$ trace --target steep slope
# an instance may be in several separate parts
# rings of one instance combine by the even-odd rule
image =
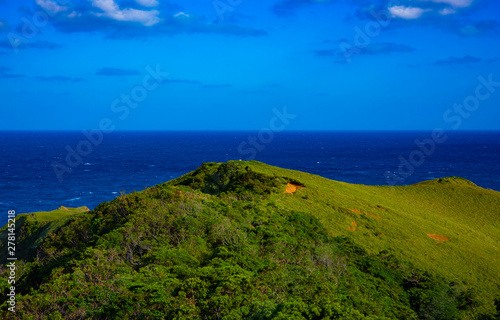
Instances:
[[[52,211],[22,214],[18,214],[15,219],[16,239],[16,257],[22,258],[36,255],[36,248],[42,243],[45,238],[56,231],[67,222],[69,221],[71,216],[89,211],[88,207],[68,208],[62,206]],[[7,241],[3,241],[7,238],[9,232],[8,227],[8,223],[0,229],[0,239],[3,239],[0,243],[0,263],[5,263],[7,255]]]
[[[461,178],[445,178],[402,187],[367,186],[342,183],[305,173],[273,167],[259,162],[231,161],[223,164],[207,163],[193,172],[172,181],[101,204],[94,210],[58,221],[59,228],[30,247],[37,249],[37,255],[25,253],[18,255],[17,314],[8,313],[4,297],[0,317],[7,319],[75,319],[86,318],[109,319],[243,319],[495,319],[500,307],[499,288],[500,193],[480,188]],[[8,288],[5,267],[0,283],[5,292]]]

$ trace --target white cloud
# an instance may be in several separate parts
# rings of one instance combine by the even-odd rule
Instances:
[[[56,13],[67,10],[69,8],[61,6],[60,6],[56,3],[54,1],[48,0],[36,0],[36,3],[41,7],[46,10]]]
[[[67,15],[67,17],[72,18],[76,17],[80,17],[81,15],[81,13],[76,13],[78,12],[75,11],[71,12],[71,13]]]
[[[180,12],[176,14],[175,13],[174,17],[182,17],[180,16],[185,17],[190,17],[190,15],[183,12]]]
[[[155,10],[147,11],[132,9],[125,9],[121,10],[118,5],[112,0],[92,0],[92,5],[104,11],[104,13],[97,13],[96,16],[105,16],[115,20],[122,21],[138,22],[143,24],[145,26],[151,26],[157,24],[160,20],[158,17],[159,11]]]
[[[445,8],[441,10],[438,12],[442,15],[456,14],[456,10],[452,8]]]
[[[143,6],[148,7],[155,7],[159,5],[159,2],[156,0],[135,0],[137,3]]]
[[[432,2],[439,3],[445,3],[450,5],[454,7],[464,8],[470,6],[474,0],[431,0]]]
[[[92,0],[92,5],[95,7],[97,7],[106,12],[119,11],[119,6],[113,1],[115,0]]]
[[[422,15],[426,10],[416,7],[394,6],[389,8],[388,9],[390,13],[391,13],[393,17],[397,17],[405,19],[416,19],[422,16]]]

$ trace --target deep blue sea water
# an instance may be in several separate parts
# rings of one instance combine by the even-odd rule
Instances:
[[[116,132],[103,135],[98,145],[92,145],[82,132],[0,132],[0,223],[4,225],[8,209],[19,213],[52,210],[62,205],[69,207],[87,206],[91,209],[101,202],[114,199],[122,191],[128,192],[137,191],[178,177],[195,169],[204,162],[222,162],[239,159],[248,160],[254,156],[256,160],[280,167],[298,170],[345,182],[377,185],[414,183],[429,179],[448,176],[460,176],[470,180],[482,187],[500,191],[500,132],[446,132],[448,139],[444,142],[436,143],[434,148],[428,144],[418,147],[414,140],[422,141],[433,138],[431,132],[283,132],[274,134],[253,132]],[[54,163],[58,163],[59,178],[54,170]],[[409,162],[402,165],[401,158]]]

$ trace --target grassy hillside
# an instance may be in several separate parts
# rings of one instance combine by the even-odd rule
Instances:
[[[16,243],[16,257],[28,257],[36,254],[36,249],[43,241],[47,236],[53,233],[70,220],[71,216],[89,211],[88,207],[68,208],[62,206],[54,211],[19,214],[16,216],[15,223],[17,236]],[[7,251],[6,246],[6,241],[8,232],[7,224],[0,229],[0,238],[2,241],[0,244],[0,262],[5,264]]]
[[[437,179],[408,186],[393,187],[356,185],[333,181],[314,175],[272,167],[259,163],[252,163],[252,170],[268,175],[291,176],[298,180],[307,187],[291,197],[284,194],[278,194],[275,198],[280,205],[289,209],[307,212],[317,217],[333,236],[343,235],[351,237],[370,252],[377,252],[388,249],[403,258],[426,270],[432,270],[452,280],[465,280],[499,296],[500,284],[500,193],[478,187],[468,180],[456,177]],[[428,234],[440,235],[451,240],[441,241],[433,240]]]
[[[54,219],[23,240],[31,250],[18,253],[17,310],[15,315],[8,312],[4,297],[0,317],[23,319],[286,319],[498,319],[500,309],[500,193],[475,186],[472,182],[456,177],[439,179],[401,187],[354,185],[330,180],[310,174],[273,167],[259,162],[231,161],[223,164],[207,163],[193,172],[172,181],[101,204],[94,210],[57,219],[58,215],[37,214],[38,220],[47,215]],[[0,289],[7,290],[6,271],[3,267]]]

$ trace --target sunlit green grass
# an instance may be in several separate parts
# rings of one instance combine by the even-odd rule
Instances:
[[[16,253],[20,256],[27,253],[27,250],[34,249],[43,242],[46,236],[56,231],[68,221],[73,216],[90,210],[86,207],[72,208],[59,207],[57,210],[18,214],[15,218],[15,228],[17,236],[16,241]],[[6,239],[9,232],[8,227],[8,223],[0,229],[0,239],[4,239],[0,244],[0,260],[5,259],[6,250],[2,250],[6,247]],[[36,226],[30,235],[19,239],[22,229],[28,224]]]
[[[257,162],[244,163],[255,171],[267,174],[294,178],[307,187],[292,194],[277,193],[274,197],[279,205],[290,209],[311,213],[321,221],[332,235],[347,235],[371,252],[378,252],[386,249],[424,269],[431,270],[449,279],[459,281],[464,280],[470,284],[484,289],[483,293],[493,296],[500,296],[500,192],[481,188],[467,180],[455,177],[438,179],[407,186],[371,186],[350,184],[334,181],[315,175],[273,167]],[[436,234],[452,239],[444,242],[433,240],[426,234]],[[358,226],[355,231],[350,231],[354,221]]]

